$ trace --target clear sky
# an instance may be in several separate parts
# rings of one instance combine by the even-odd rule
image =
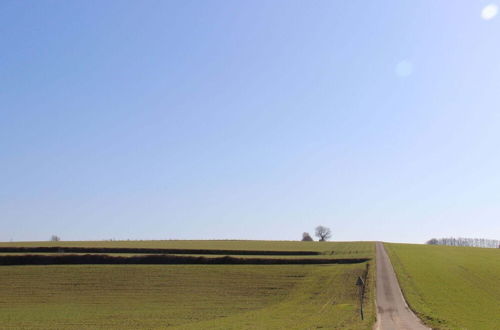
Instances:
[[[423,242],[431,237],[454,236],[500,238],[500,17],[496,17],[499,1],[186,1],[32,1],[2,0],[0,4],[0,240],[46,240],[55,233],[65,240],[114,239],[298,239],[319,224],[332,228],[334,240],[380,240],[402,242]]]

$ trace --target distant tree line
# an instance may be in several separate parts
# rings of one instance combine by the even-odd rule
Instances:
[[[500,248],[500,240],[496,240],[479,238],[457,238],[451,237],[449,238],[438,238],[440,239],[433,238],[427,241],[426,244],[433,245],[458,246],[469,247],[492,248]]]

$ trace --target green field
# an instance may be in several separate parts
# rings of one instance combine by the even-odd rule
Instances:
[[[487,330],[500,329],[500,249],[491,249],[403,244],[385,244],[406,299],[411,308],[415,311],[424,322],[435,329],[483,329]]]
[[[335,259],[340,258],[374,258],[374,244],[370,242],[311,242],[277,241],[251,241],[229,240],[190,241],[182,240],[169,240],[167,241],[72,241],[50,242],[46,241],[38,242],[20,242],[10,243],[0,242],[0,247],[57,247],[110,248],[151,248],[156,249],[160,248],[167,249],[202,249],[225,250],[281,251],[310,251],[322,253],[318,255],[302,256],[279,256],[280,259],[299,258],[315,258],[320,259],[331,258]],[[239,255],[223,254],[240,258],[279,258],[272,255],[268,256],[264,255]],[[117,256],[137,256],[137,253],[107,253],[108,255]],[[203,256],[207,258],[222,256],[216,254],[212,255],[190,254],[193,256]],[[21,255],[26,253],[6,253],[0,252],[0,255]],[[31,252],[28,254],[39,255],[46,255],[49,253],[35,253]],[[85,253],[70,253],[73,254],[87,254]]]
[[[69,247],[119,248],[144,248],[199,249],[234,250],[277,251],[315,251],[336,257],[355,258],[374,258],[374,244],[371,242],[308,242],[286,241],[257,241],[235,240],[172,240],[160,241],[69,241],[51,242],[47,241],[33,242],[0,242],[0,247],[48,247],[52,246]]]
[[[344,265],[102,265],[0,266],[0,324],[5,328],[109,329],[142,328],[231,329],[244,328],[248,329],[309,328],[370,329],[375,319],[373,296],[373,268],[369,273],[367,295],[365,301],[365,321],[360,320],[356,280],[365,271],[367,263]],[[317,251],[347,257],[374,257],[374,243],[364,243],[229,241],[176,241],[114,242],[64,242],[2,243],[1,246],[47,246],[126,247],[177,248]]]

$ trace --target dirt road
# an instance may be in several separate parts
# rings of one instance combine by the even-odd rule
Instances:
[[[376,287],[377,295],[376,299],[377,305],[377,323],[375,327],[376,330],[398,330],[402,329],[417,330],[430,329],[423,325],[415,315],[408,307],[402,295],[401,290],[389,258],[382,243],[377,241],[376,246],[376,261],[377,272]]]

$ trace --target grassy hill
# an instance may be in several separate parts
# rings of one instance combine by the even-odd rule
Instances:
[[[71,247],[104,248],[140,248],[163,249],[202,249],[225,250],[281,251],[312,251],[319,252],[326,256],[342,257],[363,258],[374,258],[374,244],[371,242],[308,242],[284,241],[233,240],[153,240],[151,241],[64,241],[54,242],[48,241],[26,242],[0,242],[0,247]]]
[[[109,329],[143,328],[230,329],[285,328],[300,329],[317,327],[351,329],[370,329],[374,321],[373,271],[369,272],[367,294],[365,300],[365,320],[360,320],[356,279],[365,273],[367,262],[354,264],[330,265],[84,265],[0,266],[0,324],[8,328]],[[114,241],[110,242],[46,242],[2,243],[0,246],[24,246],[29,247],[46,246],[205,249],[267,251],[316,251],[329,258],[374,258],[374,244],[367,242],[280,242],[258,241]],[[318,258],[300,255],[296,258]]]
[[[385,244],[387,249],[406,299],[411,308],[430,326],[436,329],[483,329],[487,330],[500,329],[500,249],[492,249],[402,244]]]

